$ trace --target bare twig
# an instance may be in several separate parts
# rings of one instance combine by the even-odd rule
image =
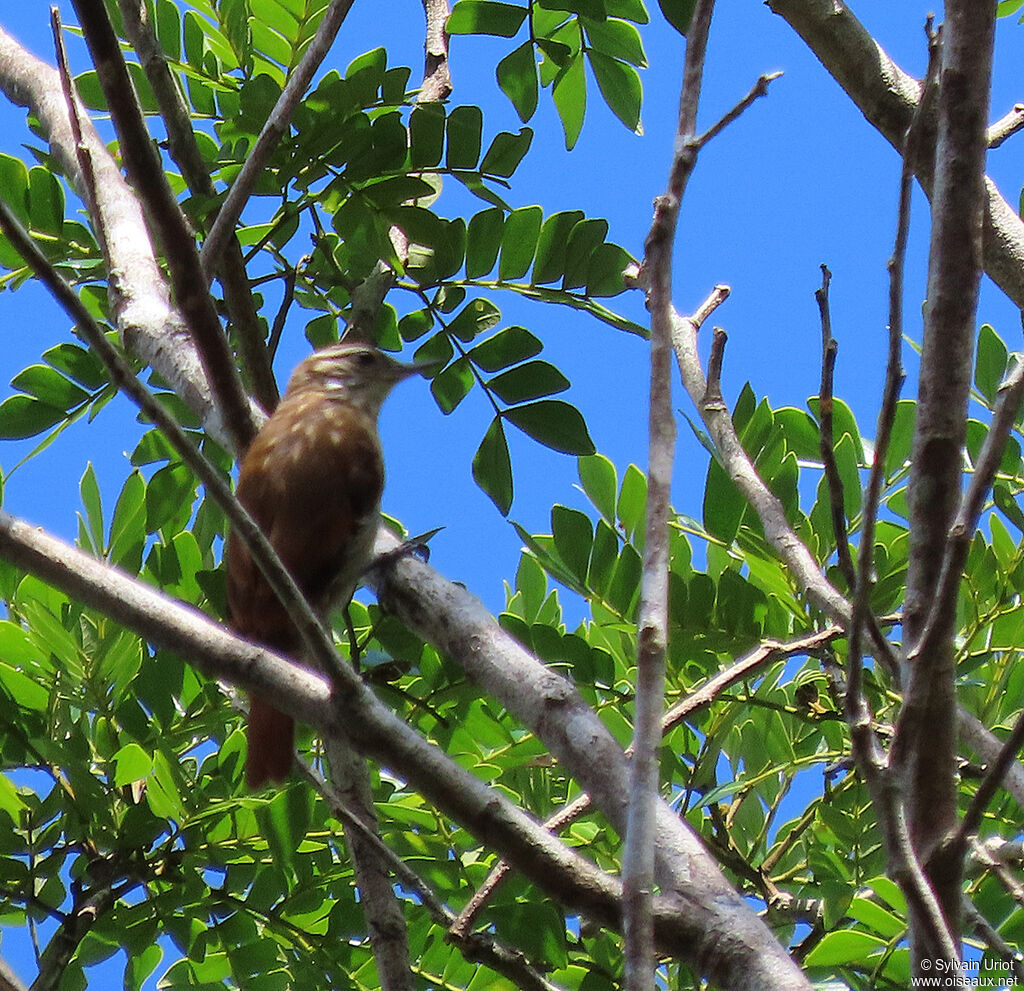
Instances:
[[[834,371],[838,345],[832,334],[829,298],[829,289],[831,273],[824,263],[821,267],[822,275],[822,286],[814,292],[820,314],[822,334],[822,373],[819,394],[819,416],[820,430],[819,445],[830,502],[833,532],[835,537],[839,568],[849,588],[854,589],[856,580],[852,558],[850,553],[843,486],[835,456],[834,437],[834,396],[833,391]]]
[[[709,129],[697,137],[696,142],[700,149],[740,116],[756,99],[767,95],[769,84],[784,74],[780,71],[762,74],[748,93],[742,100]]]
[[[235,228],[258,180],[287,129],[298,105],[331,46],[352,4],[352,0],[332,0],[314,36],[298,65],[289,74],[284,88],[233,183],[222,205],[215,222],[204,242],[201,257],[203,270],[211,277],[230,235]]]
[[[714,0],[697,0],[687,37],[675,146],[666,192],[656,201],[654,218],[646,243],[644,266],[648,274],[647,304],[651,314],[650,384],[649,397],[649,460],[643,564],[637,632],[637,670],[632,761],[630,765],[629,808],[623,860],[623,927],[625,938],[625,988],[629,991],[653,991],[655,963],[652,906],[654,889],[655,829],[659,779],[658,751],[664,705],[665,658],[668,640],[669,522],[671,482],[676,433],[672,399],[671,358],[672,314],[672,260],[680,204],[697,158],[696,122]]]
[[[109,21],[103,0],[74,0],[74,5],[100,80],[120,141],[120,149],[133,185],[148,208],[148,215],[162,242],[177,303],[183,313],[199,352],[212,388],[222,407],[227,425],[239,450],[246,448],[256,429],[237,369],[204,279],[194,241],[180,209],[167,183],[163,168],[145,125],[120,48]]]
[[[289,267],[284,274],[284,290],[280,306],[275,316],[267,342],[267,351],[271,358],[275,355],[283,332],[288,312],[294,300],[295,287],[298,273],[296,267]]]
[[[997,758],[986,769],[986,773],[961,821],[953,843],[961,852],[961,856],[965,856],[969,842],[979,831],[983,817],[989,803],[1000,787],[1009,769],[1024,743],[1024,710],[1019,715]]]
[[[989,150],[997,147],[1024,127],[1024,103],[1017,103],[1004,117],[990,126],[987,132],[987,142]]]
[[[448,56],[449,40],[445,25],[449,12],[448,0],[422,0],[426,19],[424,78],[418,98],[420,103],[442,101],[450,95],[452,89]]]
[[[725,406],[721,386],[721,377],[723,366],[725,347],[728,339],[725,330],[716,326],[713,330],[712,342],[708,364],[707,384],[704,399],[704,404],[709,406],[713,404]]]

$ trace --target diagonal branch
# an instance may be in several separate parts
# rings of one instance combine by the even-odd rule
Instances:
[[[204,242],[201,256],[203,269],[209,275],[217,269],[220,258],[262,173],[285,133],[298,106],[323,60],[326,56],[354,0],[332,0],[313,38],[298,65],[289,74],[284,88],[233,183],[221,207],[214,224]]]
[[[163,167],[149,134],[103,0],[73,0],[120,142],[120,149],[131,182],[145,206],[165,253],[171,285],[178,305],[188,325],[237,450],[244,450],[255,434],[256,427],[232,355],[204,279],[195,242],[179,206],[167,182]]]
[[[213,201],[218,195],[199,147],[181,88],[171,71],[150,19],[148,9],[143,0],[118,0],[125,29],[152,90],[167,132],[169,151],[193,193]],[[277,405],[278,392],[271,365],[273,350],[265,345],[240,245],[233,231],[220,260],[218,273],[223,286],[226,306],[236,331],[240,354],[254,395],[267,413]]]
[[[237,637],[193,607],[175,601],[146,584],[0,510],[0,556],[158,645],[182,655],[213,679],[223,679],[274,700],[281,710],[331,736],[346,732],[362,751],[406,780],[445,813],[506,856],[515,867],[554,898],[614,929],[620,925],[621,884],[559,842],[515,805],[450,759],[397,717],[353,671],[336,670],[333,688],[326,678],[294,664],[264,648]],[[693,960],[702,936],[695,911],[681,912],[678,899],[661,897],[655,903],[656,936],[661,951]],[[808,988],[797,971],[793,980],[771,984],[777,988]]]

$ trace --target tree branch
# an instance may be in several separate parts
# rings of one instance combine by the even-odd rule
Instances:
[[[346,731],[360,750],[406,780],[445,813],[501,852],[517,869],[557,900],[607,926],[619,928],[622,885],[555,839],[516,806],[437,750],[387,708],[353,671],[336,670],[333,685],[322,676],[237,637],[193,607],[173,601],[155,589],[9,515],[0,510],[0,556],[155,643],[186,657],[212,679],[222,678],[255,693],[274,698],[276,707],[329,736]],[[674,892],[659,897],[655,904],[655,932],[660,951],[700,962],[716,980],[737,987],[810,988],[797,969],[751,955],[749,981],[730,980],[730,968],[712,951],[710,960],[698,955],[710,951],[702,928],[707,910],[697,896]],[[774,943],[777,957],[787,960],[784,952],[766,931],[765,950]],[[745,932],[732,929],[729,939],[744,938]],[[733,901],[747,908],[734,892]],[[740,960],[732,964],[742,974]]]
[[[284,88],[233,183],[221,207],[213,226],[204,242],[201,255],[202,267],[209,277],[217,269],[220,258],[255,186],[288,127],[300,102],[320,65],[327,54],[354,0],[332,0],[299,64],[289,74]]]
[[[167,133],[169,151],[193,193],[213,201],[217,198],[217,192],[195,137],[189,112],[149,18],[149,12],[143,0],[118,0],[125,29],[156,99]],[[230,318],[235,327],[241,358],[253,392],[265,412],[271,412],[278,402],[278,391],[272,370],[273,349],[265,345],[238,237],[232,232],[220,261],[218,272],[223,286],[225,301]]]
[[[822,373],[819,394],[819,414],[820,430],[819,445],[830,502],[833,532],[835,536],[839,568],[850,589],[855,586],[856,578],[849,546],[849,537],[846,520],[843,486],[835,456],[833,421],[834,397],[833,393],[834,371],[838,345],[832,334],[829,298],[829,288],[831,273],[823,263],[822,268],[822,286],[814,293],[819,309],[822,333]],[[861,452],[857,452],[859,462]]]
[[[633,753],[629,771],[629,804],[623,861],[623,926],[625,938],[625,988],[629,991],[654,991],[655,967],[652,908],[654,887],[655,827],[660,775],[658,757],[664,701],[665,660],[668,638],[669,534],[670,494],[676,435],[671,381],[672,263],[680,204],[697,159],[696,120],[714,0],[698,0],[688,31],[674,153],[666,192],[656,200],[654,220],[646,240],[644,264],[648,280],[647,304],[651,314],[649,412],[649,458],[644,547],[637,631],[637,676],[635,690]]]
[[[170,305],[167,287],[150,242],[139,203],[85,112],[79,105],[83,142],[95,174],[95,199],[82,175],[71,123],[58,72],[28,53],[0,28],[0,90],[15,104],[29,108],[39,122],[56,163],[88,207],[96,222],[108,271],[117,274],[108,284],[111,307],[125,348],[153,367],[201,419],[209,433],[222,444],[232,447],[219,407],[215,405],[195,346],[179,312]]]
[[[175,297],[197,347],[219,407],[238,450],[245,450],[257,430],[238,372],[207,288],[194,240],[169,185],[147,129],[118,42],[112,30],[103,0],[72,0],[119,137],[120,150],[133,186],[142,200],[162,244],[168,264],[168,272]]]

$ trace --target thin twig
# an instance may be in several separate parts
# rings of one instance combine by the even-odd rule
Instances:
[[[1024,103],[1017,103],[1004,117],[990,126],[987,132],[987,143],[990,150],[999,147],[1002,143],[1022,129],[1024,129]]]
[[[654,890],[655,828],[659,778],[658,751],[664,702],[665,661],[668,639],[669,535],[670,492],[676,433],[672,397],[672,262],[680,204],[697,159],[696,122],[714,0],[697,0],[687,36],[674,154],[665,193],[656,200],[654,219],[646,240],[644,266],[648,276],[647,303],[651,316],[648,483],[642,577],[637,632],[637,675],[635,693],[633,756],[629,769],[629,808],[622,867],[626,991],[653,991],[655,962],[652,906]]]
[[[212,277],[230,234],[234,229],[256,185],[289,125],[299,104],[319,67],[328,52],[354,0],[332,0],[299,64],[289,74],[284,88],[226,196],[214,224],[204,242],[201,256],[202,266],[208,278]]]
[[[961,856],[965,854],[971,837],[975,836],[979,831],[983,817],[989,803],[1001,786],[1007,772],[1024,743],[1024,711],[1021,711],[997,758],[986,769],[986,774],[973,797],[961,821],[953,842],[961,852]]]
[[[124,59],[102,0],[73,0],[120,142],[120,150],[135,189],[144,203],[164,249],[176,301],[189,327],[215,396],[221,404],[226,424],[240,452],[246,449],[256,429],[241,381],[205,281],[193,237],[169,185],[139,107]]]
[[[267,342],[266,350],[272,360],[277,350],[284,328],[288,312],[293,302],[297,277],[297,265],[288,268],[284,275],[284,290],[281,303],[275,316]]]
[[[697,137],[696,141],[698,148],[702,148],[706,144],[737,118],[757,99],[767,95],[768,87],[771,82],[783,75],[782,71],[762,74],[748,93],[742,100],[709,129]]]
[[[707,385],[703,402],[707,405],[716,403],[724,405],[724,399],[721,387],[721,377],[724,359],[724,353],[728,338],[726,332],[720,327],[714,327],[711,348],[708,362]]]
[[[834,371],[838,345],[832,333],[829,297],[831,273],[825,264],[821,264],[822,286],[814,293],[819,309],[822,334],[822,371],[819,395],[819,419],[820,427],[819,446],[830,503],[833,533],[835,538],[839,568],[850,589],[855,587],[856,577],[849,546],[849,537],[846,518],[843,485],[836,460],[834,441]]]
[[[661,718],[662,737],[680,723],[712,704],[719,695],[737,682],[749,677],[756,670],[776,659],[816,651],[846,632],[836,625],[825,629],[785,642],[765,641],[718,673],[667,710]],[[509,870],[507,863],[501,860],[492,870],[451,926],[456,934],[467,933],[471,928],[475,919]],[[586,814],[593,805],[591,795],[583,793],[544,822],[544,829],[557,834]],[[704,321],[714,308],[706,301],[692,319]],[[726,297],[725,287],[719,287],[709,298],[717,300],[715,307]],[[632,746],[626,750],[627,757],[632,755]]]

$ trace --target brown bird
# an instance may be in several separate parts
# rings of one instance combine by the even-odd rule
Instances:
[[[323,618],[334,604],[347,605],[371,556],[384,480],[384,467],[377,423],[380,407],[393,386],[425,366],[402,364],[372,346],[341,342],[316,351],[297,366],[279,406],[260,431],[242,461],[236,494],[268,539],[315,611]],[[288,614],[267,583],[242,540],[230,533],[225,547],[229,625],[242,636],[301,661],[301,640]],[[294,719],[276,710],[266,699],[252,696],[248,726],[247,783],[252,789],[287,777],[292,766]]]

